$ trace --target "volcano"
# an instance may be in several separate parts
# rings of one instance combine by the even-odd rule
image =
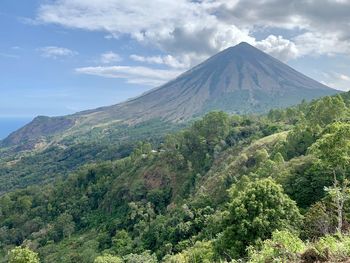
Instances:
[[[286,107],[299,103],[303,100],[308,100],[337,93],[338,92],[304,75],[278,60],[245,42],[227,49],[215,55],[169,82],[138,97],[116,105],[81,112],[71,115],[60,117],[49,117],[41,116],[36,118],[30,123],[12,134],[1,143],[8,146],[62,133],[68,130],[73,130],[89,129],[98,125],[118,122],[131,125],[154,119],[159,119],[170,122],[184,122],[213,110],[220,110],[230,113],[242,114],[253,113],[264,113],[271,109]]]

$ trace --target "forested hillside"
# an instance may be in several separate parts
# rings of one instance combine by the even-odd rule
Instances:
[[[153,145],[149,142],[139,142],[131,154],[122,159],[101,161],[86,165],[65,179],[45,186],[33,186],[8,193],[0,197],[0,262],[24,262],[15,260],[21,257],[31,258],[29,262],[66,263],[70,262],[105,263],[167,262],[171,263],[190,262],[345,262],[350,259],[350,238],[349,234],[350,206],[350,122],[350,93],[317,100],[282,110],[272,110],[265,116],[243,116],[231,115],[221,112],[211,112],[187,128],[167,136],[164,140]]]
[[[60,137],[59,141],[52,139],[53,141],[49,143],[45,140],[41,141],[36,149],[24,149],[18,150],[23,146],[17,146],[14,148],[0,148],[0,194],[20,188],[32,185],[44,184],[66,176],[84,164],[108,160],[119,159],[129,155],[139,140],[147,140],[156,145],[158,145],[166,133],[178,130],[189,123],[175,124],[158,120],[151,120],[131,127],[127,125],[114,124],[109,126],[93,127],[86,134],[72,135]],[[29,142],[24,145],[31,145]]]

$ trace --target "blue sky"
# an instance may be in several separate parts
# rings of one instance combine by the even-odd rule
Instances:
[[[1,0],[0,8],[0,118],[15,118],[32,117],[38,115],[62,115],[100,106],[114,104],[138,95],[153,87],[160,85],[212,55],[228,47],[245,41],[284,61],[298,70],[334,88],[345,90],[350,89],[350,0],[302,0],[296,1],[278,0],[208,0],[196,1],[180,0],[176,1],[154,0],[41,0]]]

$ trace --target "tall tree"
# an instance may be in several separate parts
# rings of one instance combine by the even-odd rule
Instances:
[[[346,175],[346,170],[350,163],[350,124],[344,123],[334,123],[326,129],[325,134],[310,147],[309,151],[321,160],[324,168],[332,172],[333,177],[338,178],[344,178]]]
[[[306,119],[310,121],[312,125],[319,125],[323,127],[337,120],[340,120],[345,117],[348,110],[344,102],[343,98],[339,95],[336,96],[323,98],[312,103],[306,115]]]
[[[234,186],[231,192],[233,199],[229,208],[229,214],[224,223],[226,227],[216,244],[217,251],[222,255],[231,258],[235,258],[243,256],[246,252],[247,246],[255,244],[270,237],[272,232],[277,229],[292,228],[297,226],[300,222],[301,216],[295,202],[290,199],[284,192],[281,186],[276,183],[271,178],[246,183],[244,188],[236,189]]]
[[[350,198],[350,191],[348,185],[347,171],[350,164],[350,124],[340,123],[335,123],[326,129],[327,133],[321,138],[310,148],[310,152],[320,159],[320,165],[327,171],[328,171],[333,178],[333,186],[327,187],[325,189],[332,199],[337,209],[337,218],[338,224],[337,229],[338,233],[342,231],[343,217],[343,210],[345,202]]]

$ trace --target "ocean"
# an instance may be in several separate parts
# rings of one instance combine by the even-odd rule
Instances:
[[[6,138],[9,134],[25,125],[26,124],[28,123],[33,119],[29,118],[8,118],[10,117],[2,118],[0,116],[0,140]]]

